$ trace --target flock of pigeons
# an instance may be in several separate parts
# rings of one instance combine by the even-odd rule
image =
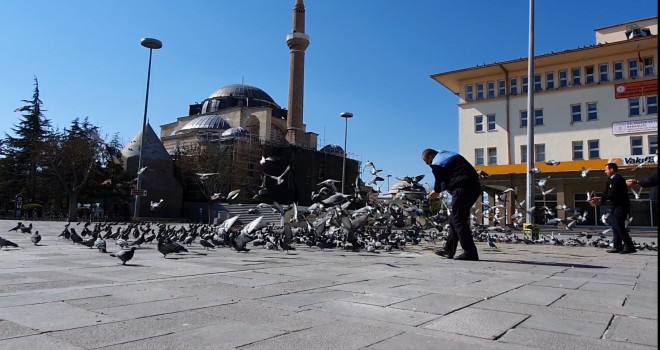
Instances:
[[[427,216],[420,206],[427,192],[421,181],[425,175],[402,177],[390,190],[389,197],[385,196],[373,203],[368,203],[360,194],[360,187],[365,184],[360,178],[356,179],[354,194],[343,194],[336,189],[337,180],[329,179],[317,184],[317,190],[311,193],[314,204],[306,208],[299,208],[296,203],[286,205],[261,203],[255,206],[255,212],[266,209],[280,214],[280,222],[266,222],[261,215],[250,222],[242,223],[239,216],[234,216],[217,225],[191,223],[177,227],[163,223],[145,222],[133,223],[79,222],[73,227],[68,223],[57,237],[107,254],[107,240],[113,240],[119,248],[109,255],[117,258],[124,264],[133,258],[136,250],[147,244],[156,244],[158,250],[166,259],[169,254],[186,253],[194,243],[207,250],[224,247],[239,252],[249,252],[248,244],[270,250],[293,251],[300,245],[322,249],[337,249],[372,252],[402,250],[408,245],[417,245],[424,241],[434,244],[445,237],[449,228],[448,219],[450,208],[445,205],[436,215]],[[606,231],[599,233],[577,232],[574,237],[552,232],[550,236],[544,235],[535,240],[519,233],[524,214],[527,210],[523,202],[515,204],[512,227],[499,224],[504,207],[499,202],[492,206],[487,203],[481,203],[482,209],[473,208],[472,217],[473,236],[476,241],[487,242],[491,248],[497,248],[496,243],[545,244],[575,246],[611,247],[612,243],[605,235]],[[577,222],[584,222],[587,214],[559,204],[554,210],[562,210],[570,214],[564,219],[557,219],[554,211],[547,207],[543,208],[548,224],[557,226],[562,222],[568,231],[573,230]],[[31,235],[31,241],[37,246],[41,238],[37,230],[32,234],[32,224],[26,226],[19,222],[17,226],[9,230]],[[384,179],[377,174],[381,171],[368,161],[363,168],[364,174],[369,166],[374,177],[368,184],[378,185]],[[537,186],[545,196],[554,189],[548,187],[549,176],[538,180]],[[490,217],[492,225],[481,225],[477,220],[478,210],[482,210]],[[19,248],[17,244],[0,237],[0,248],[11,247]],[[657,250],[657,244],[636,244],[637,249]],[[498,197],[500,202],[515,190],[507,189]],[[233,190],[226,196],[216,195],[224,199],[235,198],[238,192]],[[288,172],[288,168],[281,175],[272,177],[279,184]],[[215,174],[199,174],[200,178]],[[484,171],[479,176],[489,176]],[[80,232],[75,228],[82,225]]]

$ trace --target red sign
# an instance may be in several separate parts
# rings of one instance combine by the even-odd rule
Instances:
[[[133,196],[145,196],[147,195],[147,191],[143,189],[131,189],[130,191],[130,195]]]
[[[625,83],[615,84],[615,99],[627,98],[650,95],[658,95],[658,80],[645,80],[643,81],[638,81]]]

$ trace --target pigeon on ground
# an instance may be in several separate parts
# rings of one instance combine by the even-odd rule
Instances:
[[[33,227],[32,223],[30,223],[29,226],[24,226],[23,224],[20,228],[21,233],[31,233],[31,230]]]
[[[22,222],[18,222],[17,226],[16,226],[8,231],[9,232],[13,231],[17,231],[23,226]]]
[[[125,265],[125,263],[133,258],[136,247],[131,247],[130,250],[120,250],[114,253],[111,253],[110,256],[119,258],[122,262],[122,265]]]
[[[5,239],[4,240],[1,236],[0,238],[0,248],[9,247],[14,247],[18,248],[18,245],[15,243]]]
[[[213,244],[208,241],[204,239],[200,239],[199,244],[206,250],[210,249],[214,249],[216,247]]]
[[[31,241],[33,242],[35,246],[39,243],[42,237],[41,236],[39,233],[39,231],[38,230],[33,233],[32,233],[31,237]]]
[[[102,253],[107,253],[106,248],[106,243],[104,239],[99,236],[95,241],[94,243],[94,247],[95,247],[100,250],[98,251]]]
[[[184,252],[188,252],[188,250],[183,246],[175,242],[166,242],[162,239],[158,241],[158,245],[157,248],[160,253],[164,255],[165,259],[168,254],[170,254]]]

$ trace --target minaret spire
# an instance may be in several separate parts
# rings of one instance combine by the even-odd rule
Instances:
[[[289,79],[287,127],[287,132],[286,139],[290,144],[299,145],[305,143],[303,131],[303,103],[304,81],[304,69],[305,51],[309,44],[309,37],[305,32],[305,8],[303,0],[295,0],[293,11],[293,15],[292,26],[293,32],[287,35],[286,42],[290,50],[290,66]]]

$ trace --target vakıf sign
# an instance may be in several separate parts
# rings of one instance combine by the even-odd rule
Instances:
[[[621,159],[621,165],[624,166],[636,165],[645,164],[655,164],[654,159],[655,155],[629,155],[627,156],[623,156],[619,159]]]

